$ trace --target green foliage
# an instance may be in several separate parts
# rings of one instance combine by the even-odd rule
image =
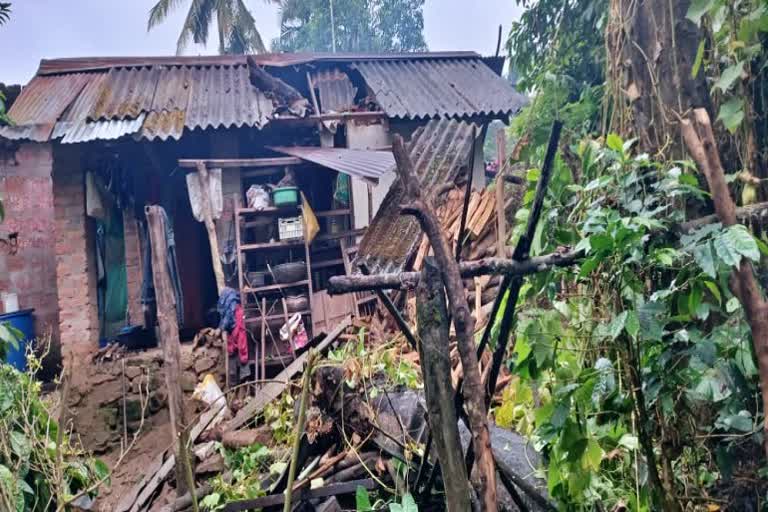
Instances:
[[[273,455],[269,448],[258,443],[253,445],[235,450],[227,449],[220,445],[218,446],[219,452],[223,455],[226,467],[231,473],[230,481],[225,481],[221,475],[216,476],[211,482],[213,492],[201,500],[200,504],[204,509],[212,512],[223,509],[228,502],[249,499],[254,499],[266,495],[266,491],[261,488],[261,479],[268,474],[279,474],[286,467],[285,463],[279,462],[275,463]]]
[[[708,63],[714,76],[712,92],[719,99],[720,107],[717,118],[731,133],[735,133],[740,129],[745,118],[745,99],[749,98],[748,93],[751,75],[762,74],[768,61],[764,48],[765,35],[768,31],[768,7],[763,0],[694,0],[689,7],[687,18],[697,25],[708,28],[708,39],[701,42],[694,70],[698,70],[702,62]]]
[[[3,25],[9,21],[11,12],[12,11],[11,6],[11,2],[0,2],[0,26]]]
[[[427,47],[423,33],[424,25],[423,10],[424,0],[333,0],[333,14],[337,52],[391,52],[426,51]],[[286,0],[281,3],[280,19],[282,35],[271,43],[273,51],[299,52],[304,51],[329,52],[333,50],[331,26],[331,3],[327,0]]]
[[[243,0],[192,0],[177,42],[177,54],[182,54],[191,40],[196,44],[207,44],[209,35],[209,29],[215,18],[217,23],[220,54],[232,54],[265,53],[266,49],[253,17]],[[166,20],[171,11],[179,7],[179,0],[158,0],[157,4],[152,7],[149,14],[148,25],[148,31]]]
[[[62,454],[61,466],[57,461],[57,441],[59,425],[50,415],[40,397],[40,384],[29,375],[17,371],[9,365],[0,363],[0,509],[19,512],[41,512],[55,509],[109,475],[109,470],[103,462],[89,456],[71,443],[68,435],[63,434],[62,443],[58,448]],[[28,364],[34,369],[39,368],[39,362],[32,357]],[[96,490],[91,490],[86,495],[95,496]],[[61,475],[61,485],[59,488],[57,475]]]
[[[533,254],[549,252],[561,245],[576,245],[586,253],[578,268],[560,270],[533,277],[521,294],[510,367],[515,377],[495,413],[498,422],[530,435],[547,460],[547,480],[550,494],[568,509],[612,508],[622,503],[637,511],[656,507],[643,465],[628,368],[636,364],[643,383],[649,427],[658,458],[676,469],[672,484],[702,498],[729,468],[728,456],[712,460],[711,453],[759,452],[761,442],[758,379],[749,330],[728,287],[728,277],[742,259],[760,260],[759,244],[743,226],[708,225],[679,237],[673,227],[684,220],[683,206],[706,198],[690,165],[684,162],[658,163],[632,152],[633,143],[609,134],[603,144],[590,140],[578,145],[578,169],[571,169],[558,158]],[[534,168],[525,201],[531,202],[538,172]],[[574,170],[581,176],[580,184],[573,181]],[[527,218],[526,208],[517,217]]]
[[[289,444],[293,438],[294,432],[294,400],[291,394],[286,392],[282,394],[280,398],[268,404],[264,409],[264,422],[270,427],[273,439],[278,443],[283,444]]]

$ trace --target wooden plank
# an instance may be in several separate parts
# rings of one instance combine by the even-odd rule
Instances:
[[[258,287],[243,287],[244,292],[249,293],[254,293],[270,291],[302,286],[308,284],[309,280],[304,280],[285,284],[275,284]]]
[[[266,249],[276,249],[305,246],[303,239],[296,239],[294,240],[287,240],[263,243],[245,244],[240,246],[240,251],[248,251]]]
[[[362,235],[365,233],[366,228],[361,228],[352,230],[335,233],[330,234],[320,235],[315,238],[315,241],[321,241],[332,240]]]
[[[293,499],[296,503],[301,501],[338,495],[355,493],[358,487],[362,487],[368,490],[374,489],[376,485],[373,479],[365,479],[327,485],[323,487],[315,489],[310,489],[304,488],[292,493]],[[227,503],[222,511],[226,512],[239,512],[263,508],[283,504],[285,500],[285,493],[279,493],[250,500],[245,500]]]
[[[183,433],[186,423],[183,392],[181,388],[181,356],[176,303],[167,263],[167,251],[165,211],[159,206],[147,206],[145,210],[151,244],[151,251],[158,320],[163,359],[163,370],[165,378],[165,385],[168,395],[169,425],[175,448],[174,452],[178,463],[176,467],[176,488],[178,497],[188,492],[187,474],[193,474],[192,469],[185,466],[190,460],[189,454],[181,452],[180,439],[184,439]],[[204,192],[203,197],[209,197]],[[202,189],[207,192],[207,187]]]
[[[179,159],[178,162],[179,167],[184,168],[197,169],[198,163],[202,163],[206,168],[219,168],[224,169],[229,168],[252,167],[273,167],[302,164],[304,160],[294,157],[271,157],[269,158],[224,159],[204,159],[200,160],[192,159]]]
[[[308,357],[308,353],[306,352],[296,359],[277,376],[275,378],[274,382],[267,383],[253,399],[244,406],[230,422],[226,426],[224,431],[236,429],[248,422],[257,414],[269,403],[280,396],[287,387],[289,381],[298,373],[303,369]],[[329,346],[345,329],[351,325],[351,317],[347,317],[339,323],[334,330],[330,333],[315,347],[318,352],[323,350]]]
[[[506,241],[506,225],[504,193],[504,180],[497,178],[503,175],[506,170],[507,163],[506,146],[506,130],[499,130],[496,135],[497,139],[497,152],[498,167],[495,192],[496,196],[497,238],[497,255],[501,256],[504,255],[504,248]]]

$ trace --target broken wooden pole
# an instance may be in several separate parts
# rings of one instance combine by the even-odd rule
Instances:
[[[466,235],[466,226],[469,207],[472,190],[473,173],[475,152],[476,133],[476,129],[473,125],[471,141],[469,164],[466,175],[467,180],[461,216],[460,227],[458,233],[458,240],[456,246],[456,251],[455,255],[456,261],[460,261],[463,246]]]
[[[464,262],[459,264],[459,271],[462,279],[471,278],[488,275],[523,276],[545,271],[555,267],[568,266],[576,262],[583,254],[575,251],[553,253],[520,261],[507,258],[485,258],[478,260]],[[367,275],[334,276],[329,279],[328,290],[330,294],[336,294],[367,291],[396,290],[412,290],[416,288],[421,278],[421,272],[401,272],[401,273]]]
[[[455,327],[458,349],[465,377],[465,383],[463,390],[472,438],[478,462],[476,476],[473,480],[477,487],[483,509],[487,512],[497,511],[496,478],[484,397],[484,390],[480,375],[478,359],[475,353],[474,330],[474,320],[470,312],[458,264],[454,258],[436,215],[422,195],[422,190],[419,182],[415,175],[410,157],[402,137],[396,133],[393,138],[393,152],[397,165],[397,173],[404,191],[404,203],[401,208],[401,214],[414,215],[428,238],[434,253],[447,294],[451,314]]]
[[[293,489],[293,485],[296,474],[297,466],[299,455],[299,449],[304,432],[311,376],[318,354],[314,349],[310,349],[306,367],[303,376],[302,390],[297,422],[295,426],[295,438],[293,441],[292,454],[285,493],[284,512],[290,512]]]
[[[463,512],[470,509],[470,491],[461,448],[456,412],[454,408],[454,392],[451,382],[451,363],[447,344],[449,339],[449,323],[444,290],[438,269],[433,259],[428,257],[425,261],[421,279],[416,292],[416,297],[419,337],[421,341],[419,353],[430,425],[434,426],[430,431],[436,448],[441,467],[448,511]]]
[[[156,296],[157,314],[163,358],[163,364],[170,419],[169,424],[175,448],[176,471],[176,490],[178,497],[189,491],[186,476],[188,471],[193,473],[193,469],[184,463],[191,458],[180,451],[189,449],[180,442],[181,434],[186,430],[186,423],[181,384],[181,355],[175,297],[167,264],[166,213],[160,206],[147,206],[145,210],[150,241],[153,273],[153,279]]]
[[[210,196],[209,177],[208,169],[202,161],[197,161],[197,172],[200,183],[201,197],[201,210],[203,215],[204,223],[207,232],[211,253],[213,269],[219,294],[226,285],[219,253],[218,239],[215,227]]]
[[[496,212],[497,220],[497,256],[502,257],[505,255],[506,240],[506,224],[504,194],[505,174],[507,161],[506,160],[506,133],[504,127],[496,132],[497,156],[498,168],[495,183]]]

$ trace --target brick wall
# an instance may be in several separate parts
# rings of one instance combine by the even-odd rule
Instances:
[[[57,263],[57,275],[60,338],[62,353],[65,358],[72,356],[74,361],[83,361],[87,355],[98,348],[99,329],[96,284],[94,234],[93,226],[85,212],[85,179],[77,153],[63,150],[55,152],[53,179],[55,226],[55,248]],[[72,374],[77,377],[78,372]]]
[[[141,249],[136,219],[132,211],[123,210],[124,241],[127,285],[128,305],[130,320],[133,325],[141,325],[143,321],[142,307],[140,302],[142,277]]]
[[[0,156],[0,193],[5,207],[6,219],[0,226],[0,238],[6,239],[9,233],[18,232],[18,245],[14,253],[0,244],[0,291],[18,293],[20,308],[34,308],[36,334],[40,337],[50,334],[52,341],[51,352],[43,364],[47,374],[51,375],[60,362],[59,343],[55,252],[53,248],[54,230],[54,216],[52,182],[51,176],[53,157],[50,144],[29,143],[20,145],[16,151]]]

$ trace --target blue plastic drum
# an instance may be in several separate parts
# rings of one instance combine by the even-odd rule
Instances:
[[[33,315],[34,309],[24,309],[12,313],[0,314],[0,323],[8,323],[23,334],[23,339],[18,341],[18,349],[14,349],[13,346],[9,346],[7,355],[6,362],[22,372],[26,371],[26,349],[35,337],[34,326],[34,319]]]

